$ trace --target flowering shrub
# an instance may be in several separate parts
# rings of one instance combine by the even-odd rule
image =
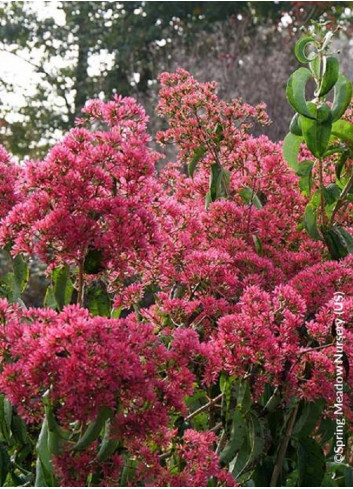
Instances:
[[[251,134],[252,125],[269,123],[264,106],[252,107],[239,100],[219,101],[214,83],[199,83],[186,70],[162,74],[158,113],[168,119],[169,127],[156,136],[161,144],[175,143],[178,161],[167,163],[158,175],[153,165],[161,155],[150,149],[144,110],[132,99],[116,96],[111,102],[89,101],[76,125],[42,162],[26,162],[17,168],[4,151],[0,150],[0,177],[5,203],[1,208],[0,236],[2,245],[11,252],[13,272],[0,278],[0,437],[0,481],[5,485],[68,486],[135,486],[342,485],[342,477],[350,481],[352,438],[353,275],[349,239],[352,224],[348,186],[341,187],[342,196],[330,201],[337,154],[325,154],[327,165],[308,165],[308,154],[317,152],[304,124],[322,124],[297,100],[299,89],[288,99],[302,110],[303,128],[291,125],[292,134],[283,145]],[[35,257],[47,264],[48,289],[41,308],[27,308],[21,297],[28,281],[28,262]],[[342,321],[344,328],[342,411],[346,419],[342,436],[346,463],[335,463],[337,348]],[[343,256],[333,256],[325,231],[319,224],[320,239],[311,230],[316,203],[322,220],[333,218],[330,232],[336,232],[336,215],[345,241]],[[334,294],[340,291],[342,315],[337,319]],[[312,193],[324,195],[325,219]],[[343,165],[348,175],[351,161],[347,149]],[[307,54],[301,40],[296,55]],[[352,125],[345,119],[344,127],[349,131]]]

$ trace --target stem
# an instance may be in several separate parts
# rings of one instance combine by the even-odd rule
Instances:
[[[81,306],[83,305],[84,282],[83,271],[83,260],[80,260],[79,262],[78,275],[78,289],[77,300],[77,304]]]
[[[277,487],[278,479],[281,472],[286,453],[289,441],[291,437],[294,425],[299,408],[299,404],[297,404],[292,413],[288,423],[287,428],[285,435],[282,440],[278,453],[276,463],[272,475],[270,485],[269,487]]]
[[[222,398],[223,394],[222,393],[212,399],[206,404],[202,406],[198,409],[193,412],[185,418],[185,421],[188,421],[202,412],[212,407],[216,402]]]

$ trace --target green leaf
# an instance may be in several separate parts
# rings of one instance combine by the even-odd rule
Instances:
[[[315,39],[312,37],[308,36],[298,40],[295,46],[295,50],[294,50],[296,58],[297,58],[300,63],[308,63],[312,61],[316,58],[318,53],[316,52],[311,52],[307,53],[308,47],[313,46],[315,46]]]
[[[330,184],[326,187],[324,187],[323,192],[325,200],[325,204],[330,205],[336,202],[339,198],[341,193],[341,189],[337,185],[332,183],[333,184]]]
[[[352,99],[352,84],[348,78],[342,74],[340,74],[334,89],[334,97],[332,109],[332,113],[333,121],[339,120],[345,112]]]
[[[322,157],[326,150],[330,139],[332,124],[330,120],[330,110],[326,104],[318,108],[315,107],[314,104],[310,104],[309,108],[312,114],[316,115],[316,119],[311,119],[301,116],[300,119],[300,123],[305,141],[312,154],[318,158]]]
[[[353,140],[353,124],[347,121],[341,120],[338,121],[333,123],[332,128],[332,135],[337,137],[343,141],[344,142],[348,141],[350,144]]]
[[[255,192],[251,188],[245,187],[241,190],[240,195],[245,204],[252,205],[254,205],[258,210],[262,209],[262,204],[259,198]]]
[[[90,248],[87,253],[84,262],[84,272],[87,274],[97,274],[103,271],[105,268],[103,264],[103,254],[101,250],[94,248]]]
[[[216,200],[219,193],[222,174],[222,168],[219,164],[215,163],[214,162],[211,166],[210,182],[209,189],[212,200],[212,202]]]
[[[53,468],[51,457],[48,446],[48,424],[47,417],[45,417],[43,422],[36,447],[37,455],[36,470],[35,487],[55,487]]]
[[[10,457],[3,442],[0,442],[0,484],[2,488],[5,484],[9,470],[10,472],[11,462]]]
[[[106,289],[105,284],[101,282],[99,283],[96,282],[89,287],[87,291],[88,308],[92,315],[97,316],[101,316],[110,317],[111,311],[111,303],[109,295]]]
[[[126,457],[126,461],[123,469],[120,481],[120,487],[124,487],[128,486],[129,482],[134,476],[135,475],[138,462],[133,458]]]
[[[239,408],[235,408],[233,415],[233,421],[231,430],[231,434],[229,442],[223,450],[220,455],[220,459],[221,463],[226,464],[230,463],[233,459],[242,446],[247,432],[247,428],[243,414]]]
[[[208,209],[210,203],[215,201],[219,198],[227,196],[230,178],[230,174],[228,170],[224,169],[222,166],[217,163],[213,163],[211,166],[210,180],[209,183],[209,191],[206,196],[206,209]]]
[[[297,136],[302,136],[302,132],[301,128],[299,124],[299,118],[300,114],[296,113],[293,117],[290,123],[289,129],[291,133]]]
[[[298,487],[311,487],[320,486],[326,470],[325,457],[320,445],[313,439],[309,438],[304,438],[299,441],[298,454],[298,466],[299,476]]]
[[[333,438],[334,434],[335,434],[336,424],[334,420],[329,418],[323,418],[321,421],[320,426],[318,432],[320,436],[320,441],[322,444],[327,442],[328,441]]]
[[[298,155],[301,145],[304,141],[303,137],[295,135],[290,132],[286,136],[283,142],[283,156],[286,161],[291,168],[295,171],[297,171],[299,167],[298,159]]]
[[[54,292],[54,288],[52,284],[47,287],[47,288],[43,303],[44,307],[55,309],[57,308],[57,302],[55,298]]]
[[[208,149],[204,146],[199,146],[201,147],[197,148],[188,166],[188,173],[190,177],[193,177],[196,167],[201,158],[204,156]]]
[[[66,305],[70,303],[72,295],[73,289],[73,285],[70,276],[70,268],[67,264],[66,266],[59,267],[54,270],[52,274],[53,290],[54,297],[57,304],[58,309],[61,310]]]
[[[261,256],[262,256],[263,252],[263,248],[261,239],[256,235],[252,235],[252,238],[254,243],[255,249],[258,255]]]
[[[245,476],[249,470],[253,470],[262,454],[265,446],[265,420],[258,417],[258,414],[250,412],[248,422],[248,439],[247,443],[243,444],[231,468],[232,474],[237,482],[242,482],[241,476]]]
[[[101,431],[104,426],[107,419],[111,417],[112,413],[111,409],[104,407],[102,407],[99,412],[95,420],[90,423],[86,431],[78,441],[72,449],[76,451],[81,451],[88,447],[91,443],[97,439]]]
[[[346,250],[347,250],[348,255],[353,253],[353,236],[344,229],[342,227],[336,226],[336,228],[339,233],[344,241]]]
[[[313,118],[312,114],[309,110],[307,104],[305,93],[306,87],[307,82],[312,78],[312,73],[306,68],[300,68],[292,74],[288,81],[286,91],[287,98],[290,104],[294,109],[295,111],[304,116],[311,119]]]
[[[317,56],[309,63],[309,67],[313,75],[316,80],[319,80],[320,76],[321,66],[321,61],[319,56]]]
[[[321,240],[320,234],[319,234],[317,226],[317,208],[313,203],[309,203],[306,207],[304,217],[304,226],[308,233],[311,238],[316,241]]]
[[[314,164],[314,162],[307,160],[300,162],[296,174],[301,177],[299,184],[301,190],[306,196],[310,196],[311,192],[312,182],[312,172]]]
[[[11,432],[15,441],[19,444],[23,446],[29,444],[30,444],[29,436],[28,435],[26,426],[24,422],[21,417],[17,414],[13,413],[11,419]]]
[[[332,56],[324,57],[324,71],[321,84],[319,90],[318,96],[321,97],[327,94],[333,87],[336,83],[338,79],[339,73],[339,64],[338,59]]]
[[[29,269],[28,264],[25,260],[22,255],[17,255],[12,261],[13,268],[15,279],[16,285],[19,291],[20,295],[24,290],[28,282],[29,276]]]
[[[350,155],[350,152],[346,151],[343,151],[338,161],[335,166],[335,171],[337,179],[340,180],[341,178],[342,171],[345,166],[347,160]]]
[[[340,228],[334,226],[329,228],[322,226],[321,231],[323,235],[324,241],[327,247],[331,257],[334,260],[338,260],[347,256],[349,252],[347,248],[347,243],[345,237],[341,233]]]
[[[111,439],[111,419],[106,419],[105,424],[103,438],[101,443],[96,457],[98,462],[102,462],[104,461],[113,454],[120,442],[116,439]]]
[[[212,202],[212,199],[210,191],[208,191],[205,198],[205,209],[208,210],[209,206]]]
[[[4,395],[0,395],[0,431],[3,438],[10,445],[11,430],[12,408],[10,402],[6,399]]]
[[[293,429],[293,436],[298,436],[296,437],[302,438],[310,435],[314,429],[318,421],[320,420],[325,403],[325,402],[322,398],[315,402],[302,402],[298,417]]]

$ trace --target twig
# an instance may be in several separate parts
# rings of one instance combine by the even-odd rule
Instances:
[[[193,412],[185,418],[185,421],[188,421],[202,412],[213,406],[216,402],[222,398],[223,394],[224,393],[221,393],[213,399],[212,399],[206,404],[202,406]]]

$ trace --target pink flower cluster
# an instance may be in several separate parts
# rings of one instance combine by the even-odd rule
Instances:
[[[50,388],[50,401],[57,410],[57,415],[64,427],[75,420],[85,423],[95,418],[103,405],[114,412],[118,421],[117,429],[132,433],[157,432],[159,427],[165,425],[171,410],[184,410],[183,397],[192,391],[193,375],[188,368],[193,349],[197,353],[198,343],[194,341],[185,346],[186,336],[176,331],[168,349],[154,333],[152,325],[137,322],[133,315],[121,320],[98,317],[91,317],[87,310],[74,305],[66,307],[60,314],[50,309],[30,309],[22,311],[16,306],[11,306],[1,300],[1,355],[2,369],[0,379],[0,388],[17,407],[22,416],[29,421],[41,419],[43,406],[41,396]]]
[[[9,155],[1,145],[0,147],[0,219],[4,218],[9,212],[14,205],[18,202],[20,197],[16,188],[16,182],[21,170],[19,165],[16,165]]]
[[[48,264],[54,266],[64,263],[78,264],[91,252],[101,260],[89,273],[96,273],[105,268],[112,268],[122,274],[127,271],[131,273],[149,253],[158,242],[156,224],[150,208],[155,190],[154,163],[159,155],[148,148],[149,137],[146,132],[147,118],[144,111],[133,99],[116,96],[113,101],[106,104],[100,101],[92,101],[83,109],[88,123],[95,127],[92,131],[83,127],[72,129],[49,153],[43,161],[34,161],[26,164],[21,181],[22,201],[14,207],[4,221],[1,232],[1,243],[12,243],[13,253],[24,252],[37,255]]]

